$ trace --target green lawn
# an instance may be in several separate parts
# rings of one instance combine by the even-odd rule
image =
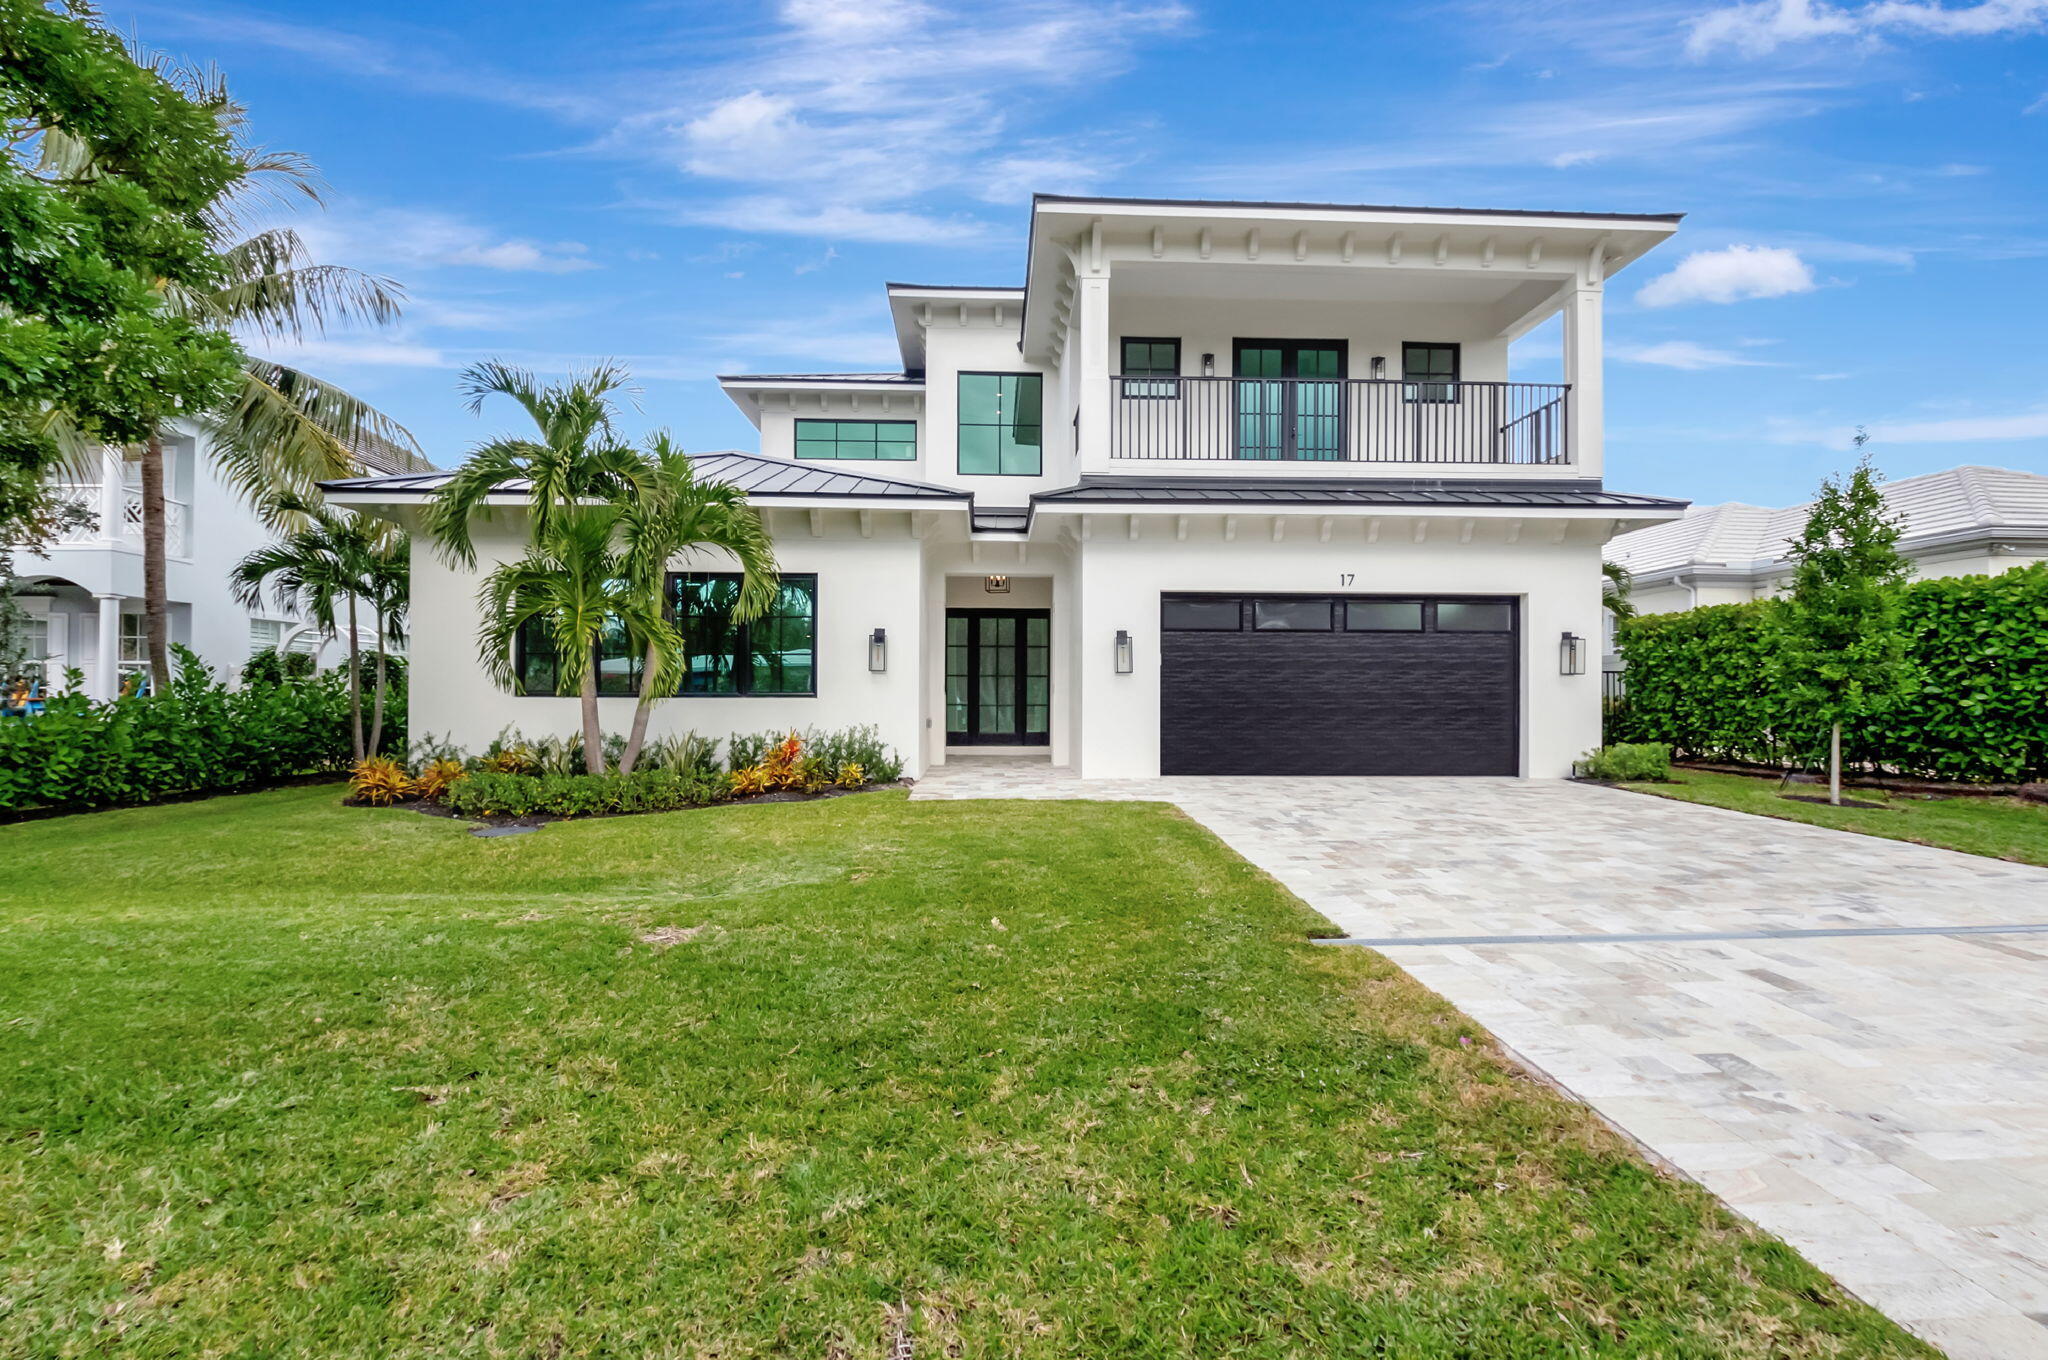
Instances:
[[[1692,1186],[1658,1177],[1581,1110],[1510,1070],[1474,1027],[1373,953],[1304,943],[1313,920],[1297,902],[1173,810],[1139,804],[909,803],[896,794],[566,824],[495,841],[411,812],[344,810],[331,787],[0,826],[0,1351],[10,1356],[885,1357],[905,1334],[920,1357],[1802,1357],[1931,1355],[1775,1242],[1751,1233]]]
[[[1675,769],[1672,782],[1629,784],[1627,788],[1677,799],[2022,862],[2048,866],[2048,807],[2008,798],[1922,798],[1860,788],[1844,788],[1844,798],[1885,804],[1882,810],[1828,806],[1781,797],[1779,779]],[[1825,785],[1789,785],[1788,792],[1825,797]]]

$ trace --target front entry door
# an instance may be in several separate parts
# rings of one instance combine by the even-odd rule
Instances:
[[[1049,610],[948,610],[946,617],[946,672],[947,740],[952,745],[1041,745],[1049,743]]]
[[[1237,340],[1234,345],[1238,459],[1327,461],[1343,459],[1342,407],[1345,348],[1341,341]]]

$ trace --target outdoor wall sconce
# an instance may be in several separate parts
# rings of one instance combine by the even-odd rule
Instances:
[[[1561,633],[1560,650],[1560,675],[1577,675],[1585,673],[1585,639],[1568,631]]]
[[[1116,674],[1126,675],[1134,673],[1134,649],[1131,636],[1127,630],[1116,630],[1114,647],[1114,668]]]
[[[1214,352],[1202,353],[1201,360],[1202,375],[1206,377],[1215,377],[1215,356]]]
[[[1370,372],[1372,380],[1384,380],[1386,375],[1387,361],[1384,355],[1376,355],[1371,357],[1370,366]]]
[[[1010,593],[1009,577],[1004,574],[992,574],[985,577],[984,590],[986,594],[999,595]]]
[[[871,634],[868,645],[868,669],[872,672],[881,673],[886,671],[887,659],[886,629],[876,627]]]

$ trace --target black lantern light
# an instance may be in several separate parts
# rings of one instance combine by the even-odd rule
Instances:
[[[1560,650],[1560,675],[1577,675],[1585,673],[1585,639],[1569,631],[1561,633]]]
[[[886,629],[877,627],[872,631],[868,645],[868,668],[871,672],[880,673],[886,671],[887,659],[887,650]]]
[[[1116,630],[1114,647],[1114,665],[1115,673],[1122,675],[1132,674],[1134,670],[1134,648],[1130,633],[1125,630]]]

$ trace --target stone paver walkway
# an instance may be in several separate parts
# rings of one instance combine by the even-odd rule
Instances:
[[[1594,787],[1514,780],[1224,779],[1081,781],[1049,765],[971,759],[933,770],[913,798],[1039,797],[1161,800],[1176,803],[1359,940],[1368,940],[1630,1135],[1956,1360],[2048,1360],[2048,933],[2012,928],[2048,926],[2048,870]]]

